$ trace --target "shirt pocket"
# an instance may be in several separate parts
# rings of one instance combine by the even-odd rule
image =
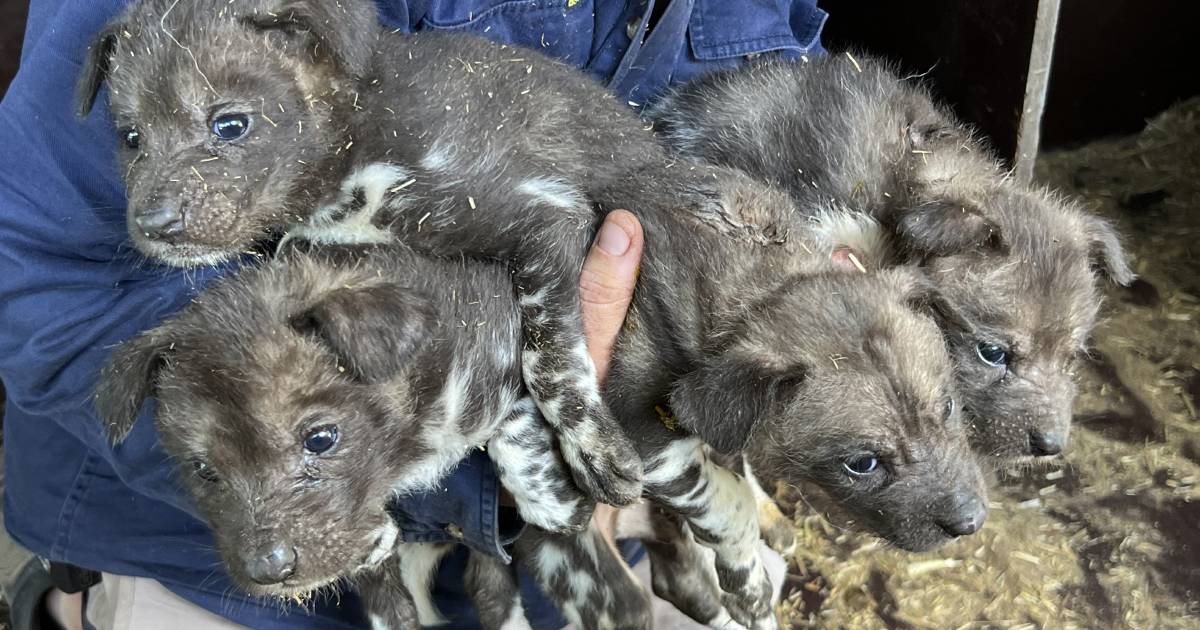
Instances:
[[[496,42],[527,47],[576,67],[582,67],[589,59],[594,35],[593,0],[453,0],[437,3],[420,21],[418,30],[452,31],[473,33]]]
[[[820,34],[828,15],[815,5],[814,0],[754,0],[743,3],[720,0],[697,0],[689,25],[689,36],[692,52],[697,59],[709,61],[775,51],[789,51],[800,54],[809,53],[820,49]]]

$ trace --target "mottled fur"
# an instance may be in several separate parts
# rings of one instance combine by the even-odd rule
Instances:
[[[589,193],[616,180],[627,169],[668,159],[632,114],[584,75],[539,55],[459,34],[388,34],[375,18],[375,4],[367,0],[197,0],[144,0],[134,3],[98,37],[81,83],[82,111],[87,111],[101,83],[108,83],[110,111],[122,135],[136,129],[137,144],[120,152],[128,193],[128,222],[133,243],[146,255],[177,266],[206,265],[240,254],[253,244],[290,228],[307,240],[322,243],[382,243],[398,236],[421,252],[501,260],[511,265],[523,315],[524,378],[543,415],[559,434],[561,450],[579,485],[601,501],[622,506],[639,496],[641,471],[632,447],[600,400],[594,368],[584,346],[577,280],[594,225]],[[245,135],[220,140],[213,128],[228,116],[240,117]]]
[[[975,449],[983,455],[1003,459],[1055,454],[1065,446],[1074,391],[1072,363],[1085,346],[1101,301],[1093,269],[1100,269],[1122,284],[1133,278],[1111,226],[1057,195],[1012,184],[992,153],[945,108],[936,104],[924,88],[893,73],[887,63],[869,57],[840,55],[801,63],[771,62],[719,73],[681,87],[652,113],[663,139],[686,156],[736,168],[790,192],[802,214],[832,203],[872,214],[889,227],[899,246],[913,260],[922,262],[943,298],[940,322],[955,362],[961,399]],[[1007,353],[1007,366],[988,365],[981,356],[980,344],[993,344]]]
[[[464,579],[464,587],[474,607],[481,626],[486,630],[519,630],[529,627],[522,605],[514,567],[504,564],[500,559],[472,552],[469,557]]]
[[[694,620],[713,628],[737,628],[741,626],[731,618],[719,599],[718,576],[714,570],[710,552],[696,541],[685,523],[675,515],[662,510],[653,510],[650,515],[651,532],[642,538],[650,563],[652,588],[657,595]]]
[[[652,614],[648,595],[617,553],[601,535],[596,526],[574,535],[557,535],[528,529],[516,543],[513,555],[534,577],[540,587],[573,626],[582,630],[648,630],[652,625]]]
[[[253,594],[286,596],[310,591],[346,576],[362,574],[366,585],[389,584],[388,575],[398,575],[397,529],[385,507],[394,497],[432,487],[472,449],[490,445],[503,482],[511,487],[526,521],[564,531],[585,526],[593,505],[572,484],[549,431],[525,395],[519,367],[520,320],[505,270],[490,264],[434,260],[395,246],[384,248],[293,249],[260,268],[249,268],[217,283],[175,317],[119,347],[101,374],[95,401],[111,435],[118,440],[127,433],[145,397],[156,397],[158,433],[165,449],[181,465],[183,482],[210,525],[231,576]],[[313,452],[306,441],[316,429],[336,429],[335,444],[325,452]],[[291,566],[275,575],[261,569],[274,553],[291,554]]]

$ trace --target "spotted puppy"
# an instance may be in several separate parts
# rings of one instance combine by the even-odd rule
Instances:
[[[910,259],[921,263],[944,299],[938,318],[952,356],[973,446],[982,455],[1002,461],[1058,454],[1066,446],[1075,391],[1073,368],[1095,323],[1101,296],[1095,282],[1097,269],[1123,285],[1133,279],[1112,226],[1057,195],[1011,182],[992,152],[945,108],[935,103],[926,89],[896,75],[886,63],[872,58],[837,55],[802,63],[768,62],[716,74],[679,88],[652,112],[663,139],[686,156],[738,169],[788,191],[804,214],[831,203],[865,211],[880,219]]]
[[[742,454],[758,469],[791,483],[812,482],[823,488],[860,523],[903,549],[924,550],[977,530],[987,514],[983,480],[954,397],[952,368],[937,325],[923,311],[940,300],[929,281],[916,269],[900,268],[869,274],[843,270],[835,261],[851,258],[841,226],[860,236],[869,217],[793,225],[788,196],[730,171],[681,164],[671,178],[633,178],[605,197],[618,208],[634,198],[650,202],[642,208],[674,208],[696,196],[712,198],[691,211],[643,212],[647,246],[635,298],[615,348],[604,396],[643,453],[646,494],[668,512],[681,517],[700,544],[712,549],[722,605],[734,621],[746,627],[771,627],[770,588],[757,553],[759,535],[754,492],[746,480],[715,463],[705,449]],[[709,610],[684,610],[700,622],[713,623]]]
[[[580,487],[609,504],[624,505],[639,497],[641,471],[636,453],[600,399],[595,371],[584,346],[577,279],[593,230],[590,192],[642,163],[667,160],[638,120],[601,87],[582,74],[534,53],[458,34],[399,35],[384,31],[371,0],[138,0],[98,35],[80,81],[80,112],[89,112],[102,84],[107,83],[110,109],[121,140],[120,159],[127,187],[129,235],[140,253],[175,266],[209,265],[237,256],[285,230],[313,242],[372,244],[402,236],[413,248],[437,255],[497,259],[512,265],[524,326],[523,378],[543,415],[558,433],[561,449]]]
[[[394,593],[422,594],[445,547],[397,544],[399,531],[385,508],[394,497],[432,488],[472,449],[487,447],[526,522],[559,532],[579,529],[588,522],[593,503],[573,486],[548,427],[524,392],[519,366],[520,318],[505,269],[492,264],[428,259],[399,246],[384,248],[333,248],[304,252],[299,246],[258,268],[249,268],[218,282],[173,319],[119,346],[101,373],[95,403],[113,439],[126,436],[146,396],[157,398],[157,429],[165,450],[180,464],[185,487],[212,528],[218,548],[233,579],[253,595],[298,596],[351,576],[359,580],[374,614],[397,628],[417,617],[429,623],[431,606],[414,606]]]

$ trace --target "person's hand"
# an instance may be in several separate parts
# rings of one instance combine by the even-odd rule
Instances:
[[[606,377],[614,344],[623,324],[636,285],[640,260],[644,243],[641,226],[634,215],[625,210],[615,210],[605,218],[583,266],[579,285],[583,320],[589,354],[596,368],[600,382]],[[593,517],[603,535],[612,543],[618,510],[606,505],[599,504]]]
[[[607,216],[599,230],[583,266],[579,286],[583,320],[589,355],[595,365],[599,381],[603,382],[607,374],[613,346],[620,331],[633,296],[644,242],[640,224],[633,214],[624,210],[615,210]]]

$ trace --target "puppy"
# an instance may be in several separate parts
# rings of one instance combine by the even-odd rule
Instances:
[[[1085,347],[1100,304],[1096,269],[1123,285],[1133,278],[1116,234],[1106,222],[1049,192],[1014,185],[986,146],[921,87],[897,76],[886,63],[872,58],[837,55],[801,63],[770,62],[719,73],[681,87],[657,106],[651,115],[664,140],[685,156],[735,168],[789,191],[803,215],[831,203],[868,212],[882,221],[910,260],[921,262],[944,300],[938,317],[954,361],[962,404],[976,452],[999,461],[1057,455],[1067,444],[1074,392],[1073,363]]]
[[[955,394],[950,360],[935,321],[923,312],[942,301],[930,282],[916,269],[900,268],[865,274],[841,267],[865,235],[878,231],[869,217],[841,214],[833,207],[820,223],[796,222],[788,196],[732,171],[681,165],[670,179],[633,177],[603,197],[621,208],[632,198],[650,202],[642,208],[674,208],[697,197],[707,198],[684,211],[643,212],[647,246],[634,301],[615,348],[604,397],[643,452],[646,495],[683,520],[699,542],[713,550],[722,606],[734,621],[748,627],[771,627],[769,584],[759,560],[755,497],[747,481],[711,461],[704,443],[723,453],[742,453],[755,467],[780,480],[817,483],[860,523],[899,547],[922,551],[978,529],[986,515],[985,493],[979,465],[971,454]],[[684,610],[701,622],[713,622],[708,610]]]
[[[127,186],[129,230],[134,245],[147,256],[177,266],[209,265],[238,255],[285,230],[317,243],[382,243],[400,235],[415,249],[438,255],[496,259],[512,264],[524,322],[524,378],[543,415],[559,434],[561,449],[580,487],[606,503],[623,506],[639,497],[641,472],[635,452],[599,398],[594,368],[584,347],[577,278],[594,227],[590,191],[617,180],[623,171],[668,159],[634,115],[585,75],[538,55],[458,34],[396,35],[382,29],[371,0],[196,0],[139,0],[98,34],[80,83],[80,112],[89,111],[103,82],[108,84],[110,109],[121,141],[120,159]]]
[[[430,606],[391,605],[395,591],[419,596],[445,547],[397,544],[398,530],[386,508],[393,497],[431,488],[472,449],[488,447],[503,484],[511,491],[526,522],[563,533],[580,529],[589,521],[592,503],[573,486],[548,428],[525,393],[519,369],[520,318],[505,269],[491,264],[432,260],[399,246],[387,248],[330,248],[307,252],[297,247],[259,268],[248,268],[217,283],[171,320],[121,345],[101,372],[95,402],[111,436],[118,441],[128,432],[146,396],[157,398],[156,426],[164,448],[181,466],[183,484],[212,528],[218,548],[233,579],[253,595],[300,596],[349,575],[361,580],[373,613],[399,627],[418,613],[428,623]]]

